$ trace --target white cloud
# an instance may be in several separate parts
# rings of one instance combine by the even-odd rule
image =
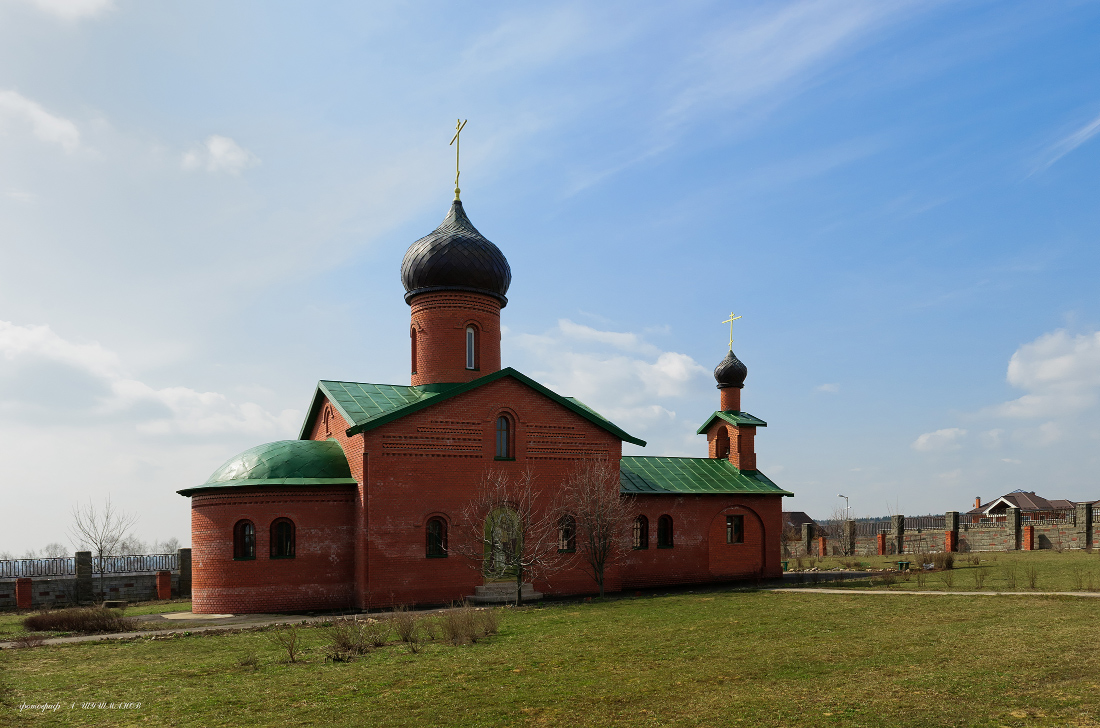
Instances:
[[[1048,151],[1048,159],[1040,165],[1036,171],[1041,171],[1047,169],[1059,160],[1089,140],[1100,132],[1100,115],[1053,145]]]
[[[947,428],[920,435],[912,444],[913,449],[924,452],[940,452],[957,450],[961,448],[959,441],[968,434],[966,429],[954,428]]]
[[[181,165],[186,170],[204,169],[211,173],[224,172],[235,175],[248,168],[258,165],[261,161],[254,154],[238,145],[233,139],[219,135],[211,135],[202,143],[182,155]]]
[[[230,433],[257,435],[285,435],[292,433],[302,415],[298,410],[286,410],[274,415],[253,402],[235,403],[219,392],[203,392],[179,386],[157,389],[127,375],[118,356],[97,343],[78,344],[64,339],[47,326],[21,326],[0,320],[0,356],[9,363],[25,363],[34,368],[46,363],[60,365],[66,369],[89,376],[103,386],[101,391],[92,392],[97,404],[88,414],[93,417],[129,416],[139,432],[154,434],[176,433],[194,435],[208,435]]]
[[[1008,366],[1007,380],[1011,385],[1029,392],[1019,398],[995,407],[995,414],[1016,418],[1057,417],[1095,406],[1100,388],[1100,332],[1072,336],[1062,329],[1042,336],[1030,343],[1021,346],[1013,355]]]
[[[644,428],[660,421],[670,422],[676,418],[676,412],[667,406],[669,400],[685,396],[709,372],[684,353],[662,351],[634,333],[602,331],[561,319],[553,330],[541,335],[524,334],[511,337],[536,368],[531,375],[564,395],[575,396],[628,430],[632,427]],[[664,404],[655,400],[666,399]]]
[[[835,393],[839,391],[839,384],[835,383],[827,383],[819,385],[814,389],[817,391],[827,393]]]
[[[115,5],[114,0],[28,0],[42,11],[64,20],[73,21],[93,17],[114,9]]]
[[[41,105],[13,90],[0,91],[0,123],[7,119],[28,124],[34,136],[43,141],[60,145],[67,152],[74,152],[80,145],[80,133],[75,123],[62,117],[49,113]]]

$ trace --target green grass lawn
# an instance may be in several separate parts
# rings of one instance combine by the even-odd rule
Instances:
[[[14,704],[61,703],[59,712],[31,715],[6,706],[1,724],[231,726],[305,725],[310,726],[682,725],[701,726],[1100,726],[1100,656],[1092,630],[1100,604],[1092,599],[1053,597],[872,598],[858,595],[716,591],[504,610],[499,634],[473,646],[429,645],[418,655],[397,644],[381,648],[351,663],[327,663],[322,656],[324,629],[308,628],[304,662],[289,664],[262,632],[116,643],[87,643],[3,652],[0,661]],[[81,709],[80,702],[141,702],[132,710]],[[255,650],[259,667],[241,667],[241,659]]]
[[[884,586],[881,579],[848,581],[841,586],[860,589],[872,588],[898,590],[973,591],[1051,591],[1076,592],[1100,590],[1100,552],[1066,551],[1060,553],[1050,550],[1027,552],[980,552],[968,554],[955,554],[955,568],[947,572],[927,573],[922,579],[917,577],[918,561],[917,555],[888,556],[827,557],[823,559],[801,559],[802,568],[836,569],[859,562],[866,567],[877,569],[885,568],[896,569],[898,559],[910,560],[911,574],[900,576],[892,586]],[[789,568],[796,569],[799,561],[791,559]],[[833,583],[822,580],[819,585],[833,587]],[[811,583],[812,572],[805,575],[806,583]],[[1033,572],[1035,587],[1031,586],[1029,572]]]
[[[124,611],[125,616],[136,616],[148,614],[157,614],[169,612],[191,611],[191,600],[173,600],[171,601],[158,601],[143,603],[127,607]],[[13,639],[25,631],[22,624],[24,618],[37,612],[2,612],[0,616],[0,641]],[[138,629],[162,629],[166,627],[163,623],[140,624]],[[63,633],[41,633],[53,636],[57,636]]]

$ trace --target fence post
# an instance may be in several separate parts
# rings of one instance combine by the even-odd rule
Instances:
[[[802,525],[802,546],[804,549],[807,556],[812,555],[812,543],[814,535],[814,524],[806,523]]]
[[[76,551],[75,556],[75,570],[76,574],[74,598],[77,604],[87,604],[94,601],[92,578],[92,555],[90,551]]]
[[[162,600],[167,600],[171,598],[171,572],[166,570],[156,571],[156,581],[157,599]]]
[[[1007,514],[1007,524],[1012,540],[1012,549],[1019,550],[1021,547],[1021,510],[1017,507],[1009,507],[1006,512]]]
[[[822,535],[817,538],[818,544],[818,550],[819,556],[824,557],[827,555],[827,541],[826,536]]]
[[[958,552],[959,512],[955,511],[950,511],[945,513],[945,552]]]
[[[1091,503],[1077,503],[1075,509],[1075,532],[1078,548],[1089,549],[1092,547],[1092,522],[1093,516]]]
[[[879,556],[886,555],[886,546],[887,534],[884,532],[880,532],[876,534],[877,550]]]
[[[1022,550],[1030,551],[1034,549],[1034,526],[1023,526],[1022,546]]]
[[[845,520],[843,528],[843,534],[842,551],[844,555],[851,556],[855,554],[856,532],[856,526],[854,520]]]
[[[33,592],[32,579],[28,577],[17,577],[15,590],[16,596],[16,604],[18,609],[23,609],[30,610],[33,606]]]
[[[180,548],[177,553],[178,557],[179,571],[178,589],[180,598],[191,596],[192,572],[191,548]]]
[[[891,516],[892,528],[892,536],[896,546],[896,553],[900,555],[904,552],[905,515],[895,515]]]

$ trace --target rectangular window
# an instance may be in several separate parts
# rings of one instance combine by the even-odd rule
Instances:
[[[730,515],[726,517],[726,536],[728,544],[740,543],[744,543],[744,516],[740,515]]]
[[[466,332],[466,368],[472,370],[476,368],[476,330],[472,327],[467,327]]]

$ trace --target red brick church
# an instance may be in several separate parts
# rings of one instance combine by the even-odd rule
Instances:
[[[370,608],[401,604],[445,604],[471,596],[486,578],[456,554],[460,515],[489,471],[519,473],[530,469],[546,502],[582,458],[604,457],[619,467],[620,493],[632,497],[632,550],[605,576],[608,591],[678,584],[707,583],[780,575],[781,501],[787,494],[755,468],[754,435],[765,422],[740,410],[740,394],[748,369],[731,351],[715,370],[721,405],[697,431],[706,435],[710,454],[703,458],[622,456],[622,442],[646,445],[574,398],[560,395],[512,368],[500,368],[500,315],[512,277],[508,262],[497,246],[476,231],[457,198],[440,227],[408,247],[400,272],[411,311],[409,385],[320,381],[297,439],[260,445],[233,457],[200,486],[178,491],[192,500],[193,612],[230,613]],[[549,595],[592,594],[596,585],[578,564],[535,582],[534,589]]]

